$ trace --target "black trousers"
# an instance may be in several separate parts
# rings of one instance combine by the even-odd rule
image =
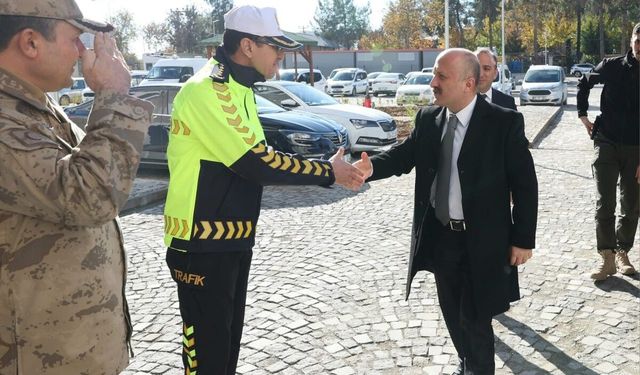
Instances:
[[[194,254],[168,249],[166,260],[173,278],[177,282],[181,317],[183,321],[183,347],[182,356],[186,374],[212,375],[235,374],[239,354],[245,309],[248,278],[252,255],[251,250]]]
[[[446,325],[461,362],[464,364],[465,374],[482,375],[495,373],[494,353],[494,336],[491,316],[478,316],[473,299],[471,278],[464,231],[458,232],[444,228],[435,249],[434,272],[439,302]]]

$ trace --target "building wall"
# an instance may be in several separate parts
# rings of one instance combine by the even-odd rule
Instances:
[[[430,49],[426,50],[401,50],[379,51],[312,51],[314,68],[321,70],[326,77],[335,68],[355,67],[362,68],[368,72],[383,71],[405,73],[422,69],[424,67],[429,67],[433,66],[436,56],[442,51],[439,49]],[[293,52],[287,52],[282,63],[282,68],[295,68]],[[299,54],[297,54],[297,68],[308,68],[308,62]]]

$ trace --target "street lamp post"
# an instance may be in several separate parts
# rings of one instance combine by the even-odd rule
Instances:
[[[445,16],[444,14],[445,22],[445,49],[449,49],[449,1],[445,0]]]
[[[505,42],[505,30],[504,32],[505,26],[505,0],[502,0],[501,5],[501,16],[502,20],[501,24],[501,47],[502,57],[501,61],[503,66],[507,65],[506,64]]]

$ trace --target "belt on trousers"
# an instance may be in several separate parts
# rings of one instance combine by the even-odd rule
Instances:
[[[446,226],[447,228],[453,231],[465,231],[466,229],[466,225],[464,220],[450,220],[448,224]]]

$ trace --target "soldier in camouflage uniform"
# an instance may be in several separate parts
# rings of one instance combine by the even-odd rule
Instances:
[[[126,265],[122,236],[116,215],[127,199],[138,167],[144,136],[150,121],[152,104],[128,96],[130,75],[113,39],[106,34],[113,27],[84,19],[74,0],[0,0],[0,374],[117,374],[128,365],[127,345],[132,331],[124,293]],[[44,93],[70,86],[72,69],[81,56],[85,80],[96,93],[94,106],[85,132],[69,121],[60,107]],[[95,33],[95,51],[86,50],[78,38],[82,31]]]

